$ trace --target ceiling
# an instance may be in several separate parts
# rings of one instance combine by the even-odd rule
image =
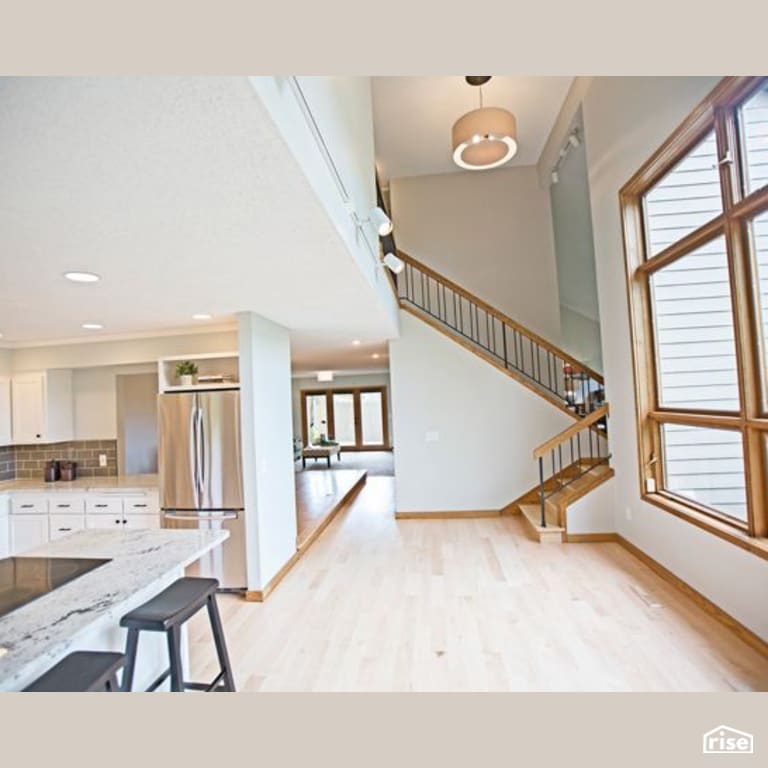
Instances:
[[[392,325],[246,77],[61,78],[0,78],[0,298],[0,345],[18,346],[34,342],[153,332],[189,326],[198,332],[205,323],[192,323],[193,313],[210,313],[212,325],[231,322],[236,311],[254,311],[290,329],[304,361],[318,362],[326,351],[333,360],[347,352],[359,368],[361,350],[350,348],[353,337],[378,345],[393,332]],[[61,276],[66,270],[88,270],[102,275],[100,283],[72,284]],[[102,323],[104,331],[84,331],[82,323]]]
[[[377,169],[383,186],[392,178],[464,171],[452,162],[451,129],[454,122],[464,113],[478,107],[478,89],[467,84],[462,76],[444,77],[373,77],[372,85]],[[484,105],[504,107],[517,117],[519,151],[505,167],[536,164],[573,79],[569,77],[494,76],[482,89]]]

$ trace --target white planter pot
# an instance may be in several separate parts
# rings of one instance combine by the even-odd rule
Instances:
[[[194,383],[194,379],[193,375],[181,375],[180,380],[181,386],[192,386]]]

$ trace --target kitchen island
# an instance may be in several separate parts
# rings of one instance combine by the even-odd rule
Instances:
[[[73,650],[124,650],[126,632],[118,626],[122,616],[158,593],[182,575],[186,567],[225,541],[228,531],[170,530],[87,530],[71,534],[24,555],[40,557],[86,558],[109,559],[106,563],[0,617],[0,691],[21,690]],[[134,690],[142,690],[168,666],[165,636],[161,633],[145,633],[140,644]]]

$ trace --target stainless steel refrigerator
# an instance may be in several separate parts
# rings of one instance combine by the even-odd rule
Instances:
[[[164,528],[209,529],[227,529],[231,534],[222,546],[204,556],[187,570],[189,574],[218,578],[222,589],[235,591],[246,589],[244,508],[242,478],[239,394],[236,389],[158,394],[158,466],[160,477],[160,497]]]

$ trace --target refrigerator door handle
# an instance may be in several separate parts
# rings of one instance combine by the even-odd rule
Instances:
[[[206,451],[205,422],[203,408],[199,406],[198,410],[199,438],[199,464],[200,486],[200,490],[201,496],[205,494],[207,484],[206,461]]]
[[[195,403],[190,410],[190,432],[191,440],[189,446],[191,472],[195,495],[199,506],[199,486],[198,443],[196,423],[197,419],[197,408]]]
[[[184,514],[167,512],[163,515],[167,519],[197,521],[214,521],[233,520],[238,519],[238,514],[234,512],[230,513],[224,513],[207,515],[201,514]]]

